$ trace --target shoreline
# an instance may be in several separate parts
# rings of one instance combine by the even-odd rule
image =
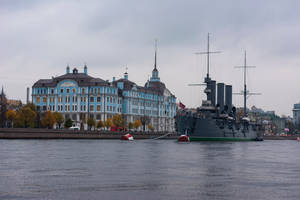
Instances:
[[[167,134],[166,132],[139,132],[129,131],[125,132],[103,131],[105,130],[97,131],[78,131],[59,129],[61,130],[51,129],[45,129],[23,128],[0,128],[0,139],[117,139],[121,139],[122,135],[129,133],[133,135],[134,139],[152,139],[163,136]],[[177,133],[170,133],[165,137],[160,139],[177,139]]]
[[[129,133],[133,135],[134,139],[152,139],[164,136],[168,133],[164,132],[141,132],[129,131],[125,132],[109,131],[102,130],[98,131],[78,131],[59,129],[61,130],[53,129],[48,129],[26,128],[0,128],[0,139],[117,139],[121,139],[122,135]],[[299,135],[294,135],[292,136],[264,136],[264,140],[296,140]],[[159,139],[177,139],[178,137],[177,133],[170,133],[165,137]]]

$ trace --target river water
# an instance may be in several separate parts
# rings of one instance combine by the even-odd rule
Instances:
[[[76,199],[80,200],[93,199],[126,199],[130,200],[137,199],[171,200],[194,199],[247,199],[251,200],[266,199],[300,199],[300,142],[294,141],[235,142],[208,142],[181,144],[171,140],[139,140],[130,142],[115,140],[0,140],[0,199]]]

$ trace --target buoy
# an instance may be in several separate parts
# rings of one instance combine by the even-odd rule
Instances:
[[[131,141],[134,140],[133,136],[130,134],[126,134],[122,136],[121,139],[122,140],[127,140]]]
[[[188,136],[186,135],[182,135],[178,138],[178,142],[189,142],[190,140]]]
[[[296,140],[299,141],[300,141],[300,137],[297,137]]]

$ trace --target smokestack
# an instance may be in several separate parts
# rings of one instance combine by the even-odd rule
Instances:
[[[211,103],[213,107],[214,106],[216,105],[216,81],[215,80],[211,80],[210,82],[210,86],[209,87],[211,90],[211,97],[210,95],[211,99]]]
[[[224,110],[224,83],[218,83],[217,86],[217,102],[220,106],[220,109],[221,111]]]
[[[229,106],[228,107],[228,111],[229,113],[232,109],[232,86],[230,85],[226,85],[225,88],[225,96],[226,94],[225,99],[225,105]]]
[[[30,90],[28,86],[27,88],[27,93],[26,104],[30,103],[29,102],[29,96]]]

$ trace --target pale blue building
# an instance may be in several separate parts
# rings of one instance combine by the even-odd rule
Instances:
[[[84,122],[89,116],[94,118],[96,121],[100,120],[105,121],[108,117],[112,118],[115,114],[122,114],[127,122],[133,122],[137,119],[143,120],[154,127],[155,131],[174,131],[174,117],[176,113],[176,97],[166,88],[165,84],[160,81],[155,61],[151,79],[146,82],[144,86],[140,86],[129,80],[127,71],[122,79],[115,80],[115,77],[112,82],[106,81],[100,78],[96,78],[88,75],[88,70],[85,64],[83,73],[79,73],[75,67],[71,72],[68,65],[65,74],[51,79],[40,79],[32,86],[32,101],[36,106],[37,110],[41,112],[49,111],[61,113],[65,119],[71,118],[76,126],[84,125],[86,130],[87,126]]]

